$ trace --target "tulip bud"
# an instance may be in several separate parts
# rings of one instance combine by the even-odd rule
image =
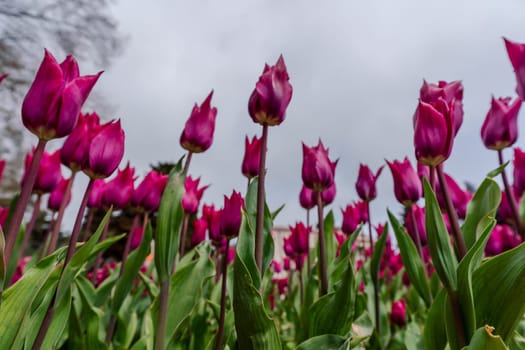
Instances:
[[[122,170],[119,169],[116,176],[110,181],[106,183],[102,199],[103,205],[107,207],[113,206],[114,210],[124,209],[130,204],[134,189],[134,181],[137,179],[134,176],[135,170],[128,162],[127,166]]]
[[[402,204],[406,206],[409,206],[418,201],[422,194],[422,186],[420,178],[407,157],[402,161],[395,160],[393,163],[386,161],[392,173],[394,185],[394,192],[397,200]]]
[[[102,72],[95,75],[85,76],[79,76],[78,65],[74,57],[68,56],[60,65],[50,52],[46,50],[44,58],[33,82],[22,103],[22,120],[25,127],[40,139],[45,140],[64,137],[70,133],[76,124],[82,106]]]
[[[497,211],[497,215],[498,219],[510,225],[515,225],[515,218],[512,211],[506,191],[501,191],[501,201],[499,207]],[[521,196],[518,196],[514,187],[510,187],[511,191],[513,191],[514,197],[519,204]]]
[[[184,186],[185,190],[184,194],[182,198],[182,205],[183,209],[186,214],[191,215],[197,213],[200,201],[202,197],[204,192],[209,186],[205,186],[198,189],[200,178],[193,180],[191,176],[187,176],[185,180]]]
[[[459,218],[464,219],[466,215],[466,210],[468,204],[472,198],[472,194],[467,191],[463,190],[455,180],[449,175],[445,173],[445,178],[446,184],[450,193],[451,200],[453,205],[457,212]],[[446,204],[443,196],[443,192],[441,189],[439,181],[436,185],[436,195],[441,208],[446,208]]]
[[[367,165],[360,164],[359,172],[357,181],[355,185],[356,190],[360,198],[364,201],[371,201],[377,197],[376,182],[383,169],[383,165],[379,168],[375,175]]]
[[[199,108],[197,104],[194,106],[190,116],[186,123],[180,138],[180,143],[182,147],[188,151],[195,153],[200,153],[205,151],[212,145],[217,110],[215,107],[211,107],[211,101],[213,94],[213,89]]]
[[[449,107],[442,98],[434,105],[420,101],[414,117],[414,138],[415,152],[418,162],[427,165],[436,166],[448,158],[451,152],[455,134],[454,131],[453,119]]]
[[[334,181],[336,164],[337,166],[337,161],[331,162],[328,156],[328,149],[325,149],[320,139],[318,145],[314,147],[307,147],[303,142],[303,154],[302,175],[302,179],[306,187],[313,190],[315,192],[320,192],[331,186]]]
[[[406,306],[405,302],[403,299],[396,301],[392,302],[392,306],[390,316],[390,321],[394,324],[400,327],[402,327],[406,325]]]
[[[517,121],[518,115],[521,105],[521,101],[518,97],[511,105],[511,97],[495,99],[493,96],[491,104],[491,107],[487,114],[481,130],[481,136],[484,144],[487,148],[495,150],[501,150],[512,145],[516,142],[518,135],[518,128]]]
[[[193,232],[191,238],[191,248],[195,247],[206,239],[206,231],[208,227],[207,221],[205,218],[202,218],[194,220],[193,225]]]
[[[5,207],[0,206],[0,226],[4,232],[5,230],[5,224],[7,220],[9,213],[9,207],[3,208]]]
[[[504,40],[508,56],[514,69],[517,81],[516,91],[522,100],[525,100],[525,44],[513,42],[504,38]]]
[[[301,207],[307,210],[311,209],[311,208],[315,207],[316,203],[316,199],[314,198],[315,194],[312,190],[303,185],[299,196],[299,200]]]
[[[308,253],[309,249],[309,235],[311,231],[311,227],[307,227],[301,222],[297,222],[295,226],[289,226],[290,231],[291,233],[289,237],[285,238],[285,244],[288,243],[291,248],[291,254],[286,254],[293,259],[295,256]]]
[[[159,206],[161,198],[167,183],[168,175],[161,174],[155,170],[151,170],[137,187],[133,193],[132,200],[132,205],[143,209],[149,212],[153,212],[157,210]]]
[[[134,228],[130,234],[131,234],[130,246],[130,250],[133,250],[137,248],[141,245],[144,234],[144,229],[140,226],[138,226]]]
[[[220,225],[220,231],[221,235],[229,239],[236,237],[239,233],[242,217],[242,211],[244,208],[244,200],[241,194],[233,190],[231,197],[224,196],[224,205],[221,216]]]
[[[0,184],[3,177],[3,174],[5,169],[6,161],[2,159],[0,159]]]
[[[75,127],[65,140],[60,154],[62,164],[74,171],[77,171],[88,167],[89,161],[89,147],[94,136],[98,133],[100,126],[99,116],[96,113],[86,114],[81,113],[79,117],[77,125]]]
[[[259,124],[272,126],[281,124],[285,118],[286,110],[292,98],[292,87],[289,82],[289,78],[284,60],[281,55],[274,66],[265,65],[262,75],[260,76],[255,88],[249,99],[248,106],[249,113],[253,121]]]
[[[61,204],[66,193],[66,190],[70,180],[62,177],[58,184],[55,188],[50,194],[48,200],[48,209],[56,212],[59,211]],[[71,192],[70,192],[66,201],[67,203],[66,205],[70,203],[71,199]]]
[[[331,186],[321,192],[321,199],[324,207],[325,206],[330,205],[334,201],[336,194],[336,184],[334,181]],[[314,191],[313,194],[314,198],[311,200],[315,200],[316,193]]]
[[[352,234],[358,227],[362,223],[367,222],[368,218],[366,202],[357,202],[352,205],[347,205],[343,211],[342,209],[343,221],[341,229],[346,235]]]
[[[425,208],[414,205],[409,209],[413,211],[415,222],[413,222],[412,217],[408,211],[406,214],[405,221],[405,225],[407,230],[409,234],[412,238],[416,237],[416,233],[419,234],[421,245],[424,246],[427,244],[426,228],[425,223]]]
[[[525,190],[525,153],[518,147],[514,148],[513,171],[513,175],[514,181],[513,186],[518,196],[521,196]]]
[[[245,152],[242,164],[242,174],[249,179],[259,175],[259,168],[261,149],[261,139],[254,136],[251,142],[246,135],[245,142]]]
[[[420,91],[420,97],[421,101],[434,105],[439,99],[443,99],[449,106],[451,110],[451,114],[454,122],[454,133],[456,135],[463,121],[463,109],[462,105],[463,93],[463,87],[461,81],[455,81],[448,83],[444,81],[439,81],[438,84],[430,84],[424,81]]]
[[[38,194],[43,194],[52,192],[60,181],[61,177],[60,151],[58,150],[53,153],[44,152],[40,161],[37,175],[32,192]],[[33,155],[32,153],[27,153],[25,161],[25,172],[22,178],[22,185],[25,181],[25,179],[32,161]]]
[[[100,179],[96,179],[94,182],[88,197],[87,207],[89,208],[100,209],[102,208],[102,199],[104,192],[104,191],[106,184],[104,180]]]
[[[521,238],[515,234],[513,229],[509,225],[499,224],[494,227],[485,248],[485,252],[487,256],[494,256],[504,252],[508,250],[512,249],[521,243]]]
[[[89,149],[89,163],[87,168],[82,170],[92,178],[105,178],[111,175],[117,168],[124,154],[124,142],[125,136],[121,126],[120,120],[116,121],[117,122],[112,121],[102,125],[98,132],[91,141]]]
[[[222,211],[221,209],[215,210],[214,205],[204,205],[202,210],[203,218],[205,218],[207,222],[208,230],[209,237],[215,247],[217,247],[221,245],[224,238],[220,233]]]

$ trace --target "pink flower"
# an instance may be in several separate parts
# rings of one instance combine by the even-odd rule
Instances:
[[[375,175],[369,167],[363,164],[360,164],[359,172],[357,181],[355,185],[356,190],[360,198],[364,201],[371,201],[377,197],[376,182],[382,171],[383,167],[382,165],[377,171]]]
[[[513,229],[509,225],[499,224],[494,227],[485,248],[485,252],[487,256],[494,256],[506,251],[515,247],[521,243],[521,237],[515,234]]]
[[[89,194],[87,205],[88,208],[92,208],[101,209],[102,207],[102,199],[104,192],[104,191],[106,184],[104,180],[100,179],[96,179],[93,184],[93,185]]]
[[[203,205],[202,214],[204,219],[206,219],[207,223],[209,237],[215,247],[217,247],[221,245],[224,238],[220,233],[220,226],[222,213],[222,209],[215,210],[214,205]]]
[[[193,232],[191,238],[191,247],[195,247],[206,239],[206,233],[208,226],[207,221],[205,218],[202,218],[194,220],[193,225]]]
[[[337,192],[336,187],[336,183],[334,182],[333,181],[332,185],[321,192],[321,197],[323,205],[324,206],[331,204],[334,200]],[[316,192],[313,192],[314,197],[316,196]]]
[[[293,88],[289,82],[289,78],[284,60],[281,55],[274,66],[265,65],[263,72],[256,84],[256,86],[249,99],[248,106],[249,113],[253,121],[259,124],[272,126],[281,124],[285,120],[286,110],[291,100]]]
[[[414,216],[415,222],[413,222],[412,217],[409,212],[406,213],[405,224],[407,230],[410,236],[414,240],[416,236],[416,231],[419,235],[421,243],[424,247],[427,243],[426,229],[425,222],[425,208],[414,205],[408,209],[414,211]]]
[[[307,227],[301,222],[297,222],[295,226],[289,226],[291,235],[284,239],[285,245],[289,243],[289,248],[291,248],[290,254],[287,255],[294,259],[295,256],[308,253],[309,247],[309,235],[311,231],[311,227]]]
[[[343,221],[341,229],[347,235],[352,234],[358,227],[362,223],[366,222],[368,219],[368,217],[366,202],[356,202],[351,205],[347,205],[345,209],[341,211],[343,216]]]
[[[87,168],[89,164],[89,149],[92,139],[100,130],[100,124],[99,117],[96,113],[86,114],[81,113],[79,117],[77,125],[75,127],[65,140],[61,150],[61,162],[72,170],[76,171]]]
[[[141,245],[144,234],[144,229],[140,226],[138,226],[133,229],[131,233],[130,250],[133,250],[137,248]]]
[[[111,121],[101,126],[96,134],[91,141],[89,148],[89,164],[83,171],[92,178],[105,178],[111,175],[117,168],[124,154],[124,145],[125,137],[123,129],[122,131],[120,120],[115,121]]]
[[[5,224],[7,220],[9,213],[9,207],[4,207],[0,206],[0,226],[4,232],[5,230]]]
[[[5,169],[6,161],[2,159],[0,159],[0,184],[3,177],[4,169]]]
[[[199,108],[197,104],[194,106],[190,116],[186,123],[180,138],[180,143],[182,147],[188,151],[195,153],[200,153],[205,151],[212,145],[217,110],[215,107],[211,107],[211,101],[213,94],[213,89]]]
[[[462,189],[456,181],[449,175],[445,173],[445,179],[450,195],[452,203],[457,212],[459,218],[465,219],[467,206],[471,199],[473,195],[467,191]],[[436,190],[437,198],[441,208],[446,208],[446,204],[443,195],[439,182],[436,182]]]
[[[45,55],[34,80],[22,103],[22,120],[25,127],[40,139],[45,140],[64,137],[70,133],[76,124],[82,105],[88,97],[101,72],[95,75],[85,76],[80,76],[77,62],[73,56],[68,56],[60,65],[50,52],[45,49]]]
[[[406,306],[405,302],[402,298],[401,300],[395,301],[392,304],[390,315],[390,319],[391,323],[400,327],[404,327],[407,323],[406,318]]]
[[[514,181],[513,186],[518,196],[521,196],[525,190],[525,153],[519,147],[514,148],[513,171],[513,175]]]
[[[58,150],[53,153],[44,152],[40,161],[37,176],[33,188],[33,193],[43,194],[52,192],[58,184],[61,178],[60,150]],[[22,185],[25,181],[26,176],[32,161],[33,153],[27,153],[25,161],[25,172],[22,179]]]
[[[132,200],[132,206],[139,207],[149,212],[154,212],[158,209],[162,195],[167,184],[168,176],[160,173],[154,170],[151,170],[137,187],[133,193]]]
[[[246,135],[245,142],[245,151],[243,160],[242,165],[242,174],[249,179],[259,175],[259,168],[261,149],[261,138],[253,137],[251,141]]]
[[[224,196],[224,204],[221,216],[220,227],[220,234],[228,239],[230,239],[238,236],[240,228],[242,217],[242,211],[244,208],[244,200],[241,194],[235,191],[233,191],[230,197]]]
[[[303,154],[302,175],[302,179],[305,186],[315,192],[319,192],[329,187],[333,184],[335,176],[335,169],[338,161],[331,162],[328,155],[328,149],[325,149],[320,139],[318,145],[314,147],[307,147],[303,142]]]
[[[487,148],[495,150],[501,150],[512,145],[516,142],[518,135],[518,128],[517,121],[518,115],[521,105],[521,101],[518,97],[512,104],[510,97],[496,99],[492,96],[491,107],[487,114],[481,129],[481,135],[483,143]]]
[[[55,188],[50,194],[48,200],[48,208],[53,211],[59,211],[62,202],[65,195],[66,189],[68,185],[70,180],[62,177],[58,184]],[[66,205],[70,203],[71,199],[71,191],[68,196]]]
[[[114,206],[112,207],[117,210],[126,208],[130,204],[134,189],[134,181],[136,180],[135,173],[135,168],[131,167],[128,161],[127,167],[122,170],[119,169],[116,176],[111,180],[106,183],[102,199],[103,204],[107,207]]]
[[[184,194],[182,198],[182,205],[183,209],[186,214],[191,215],[197,213],[200,201],[202,197],[204,192],[209,186],[204,186],[198,189],[200,178],[194,180],[191,176],[187,176],[185,180],[184,186],[185,190]]]
[[[303,185],[299,196],[299,200],[301,207],[307,210],[312,208],[315,207],[316,203],[315,194],[312,190]]]
[[[420,178],[407,157],[402,161],[395,160],[393,163],[386,161],[391,171],[393,178],[395,196],[398,201],[405,206],[409,206],[418,201],[418,200],[422,195],[422,187]]]
[[[514,69],[517,81],[516,91],[522,100],[525,100],[525,44],[513,42],[505,38],[504,40],[508,56]]]
[[[420,90],[420,97],[421,101],[434,105],[439,99],[443,99],[450,106],[452,115],[454,122],[454,133],[456,135],[463,121],[463,109],[462,105],[463,93],[463,87],[461,81],[453,81],[449,83],[443,81],[439,81],[438,84],[428,83],[425,80]]]

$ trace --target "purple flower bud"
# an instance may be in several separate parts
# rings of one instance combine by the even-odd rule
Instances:
[[[362,223],[367,222],[368,218],[366,202],[356,202],[351,205],[347,205],[343,211],[342,209],[343,221],[341,229],[346,235],[352,234],[358,227]]]
[[[133,193],[132,200],[132,205],[143,209],[149,212],[154,212],[158,209],[162,195],[166,186],[168,178],[168,175],[164,175],[154,170],[151,170],[137,187]]]
[[[515,221],[512,209],[511,209],[508,197],[506,191],[502,191],[501,196],[501,200],[500,205],[498,209],[497,214],[498,219],[512,226],[515,225]],[[513,192],[515,200],[519,203],[520,201],[520,196],[518,196],[514,187],[510,187]]]
[[[265,65],[262,75],[260,76],[255,88],[249,99],[248,106],[249,113],[253,121],[259,124],[272,126],[281,124],[285,120],[286,109],[291,101],[293,88],[289,82],[289,78],[284,60],[281,55],[274,66]]]
[[[65,140],[61,150],[61,163],[75,172],[88,167],[89,163],[89,149],[92,138],[96,135],[100,128],[99,116],[96,113],[86,114],[81,113],[79,117],[77,125],[75,127]]]
[[[217,110],[215,107],[211,107],[211,101],[213,94],[213,89],[199,108],[197,104],[194,106],[190,116],[186,123],[180,138],[180,143],[182,147],[188,151],[195,153],[200,153],[205,151],[212,145]]]
[[[321,199],[324,207],[325,206],[330,205],[334,201],[336,194],[336,184],[334,181],[331,186],[321,192]],[[313,195],[316,196],[316,192],[313,192]]]
[[[328,149],[325,149],[320,139],[318,145],[314,147],[307,147],[303,142],[303,154],[302,175],[302,179],[305,186],[316,192],[319,192],[331,186],[334,181],[336,164],[337,166],[337,161],[331,162],[328,155]]]
[[[96,179],[93,184],[91,190],[89,194],[87,205],[88,208],[101,209],[102,207],[102,199],[104,192],[106,184],[104,180],[100,179]]]
[[[216,247],[220,246],[224,238],[220,233],[221,218],[222,214],[222,209],[215,210],[214,205],[203,205],[202,213],[207,222],[208,231],[209,237],[212,242],[212,244]]]
[[[419,235],[421,243],[424,247],[427,243],[426,229],[425,222],[425,208],[414,205],[408,209],[413,211],[414,215],[415,222],[413,222],[412,217],[407,211],[405,220],[406,228],[409,234],[412,238],[416,237],[416,231]]]
[[[193,232],[191,238],[191,248],[195,247],[206,239],[206,233],[208,226],[207,221],[204,217],[199,219],[194,220],[193,225]]]
[[[308,253],[309,249],[309,235],[311,231],[311,227],[307,227],[301,222],[297,222],[295,226],[289,226],[290,231],[291,235],[284,239],[285,247],[287,243],[289,247],[289,251],[287,254],[290,258],[295,259],[296,256]]]
[[[25,127],[40,139],[45,140],[64,137],[70,133],[76,124],[82,106],[102,72],[95,75],[85,76],[79,76],[78,65],[74,57],[68,56],[60,65],[50,52],[46,50],[44,58],[33,82],[22,103],[22,120]]]
[[[367,165],[360,164],[359,172],[357,181],[355,185],[356,190],[360,198],[365,201],[371,201],[377,197],[376,182],[383,169],[383,165],[378,169],[375,175]]]
[[[487,256],[494,256],[511,249],[515,247],[521,243],[521,237],[515,234],[514,230],[510,226],[502,224],[497,224],[494,228],[489,239],[485,248],[485,252]]]
[[[36,179],[33,188],[32,193],[41,194],[49,193],[55,189],[61,178],[60,150],[58,150],[53,153],[44,152],[40,162]],[[22,184],[23,184],[32,161],[34,149],[33,152],[26,155],[25,164],[25,172],[22,179]]]
[[[2,159],[0,159],[0,184],[3,177],[3,174],[5,169],[6,161]]]
[[[61,204],[66,193],[66,190],[70,180],[62,177],[58,184],[55,188],[50,194],[48,200],[48,209],[55,212],[59,211]],[[66,205],[70,204],[71,198],[71,192],[69,192]]]
[[[200,178],[193,180],[191,176],[188,176],[185,180],[184,186],[185,192],[182,198],[182,205],[183,209],[186,214],[191,215],[197,213],[200,201],[202,197],[204,192],[209,186],[205,186],[198,189]]]
[[[112,121],[102,125],[97,133],[91,141],[89,149],[89,163],[87,168],[82,170],[92,178],[105,178],[111,175],[117,168],[124,154],[124,143],[125,137],[123,129],[122,131],[120,120],[115,121],[117,122]]]
[[[144,229],[140,226],[138,226],[134,228],[130,234],[131,234],[130,246],[130,250],[133,250],[140,246],[142,242],[144,234]]]
[[[392,306],[390,314],[390,320],[393,324],[399,326],[399,327],[403,327],[405,326],[407,322],[406,317],[406,306],[405,302],[402,298],[401,300],[395,301],[392,304]]]
[[[221,235],[229,239],[236,237],[239,233],[242,217],[242,211],[244,208],[244,200],[241,194],[233,190],[231,197],[224,196],[224,205],[221,216],[220,225],[220,231]]]
[[[130,204],[134,189],[134,182],[137,178],[134,176],[135,168],[131,167],[128,161],[127,167],[122,170],[119,169],[115,178],[106,183],[102,199],[103,205],[107,207],[113,206],[114,210],[124,209]]]
[[[0,206],[0,226],[4,232],[5,230],[5,224],[7,220],[9,213],[9,207],[3,208],[5,207]]]
[[[463,95],[463,87],[461,81],[455,81],[448,83],[444,81],[439,81],[438,84],[428,83],[425,80],[420,90],[420,97],[421,101],[434,105],[439,99],[442,99],[449,105],[454,123],[454,133],[456,135],[463,121],[463,109],[462,105]]]
[[[471,199],[473,195],[467,191],[462,189],[456,181],[449,175],[445,173],[445,179],[451,199],[453,205],[457,212],[459,218],[464,219],[466,215],[467,206]],[[446,208],[446,204],[443,195],[439,182],[436,185],[436,192],[437,198],[441,208]]]
[[[519,147],[514,148],[513,171],[513,175],[514,181],[513,186],[518,196],[521,196],[525,190],[525,153]]]
[[[495,150],[501,150],[512,145],[516,142],[518,135],[518,128],[517,121],[518,115],[521,105],[521,101],[518,97],[511,105],[511,97],[494,99],[492,96],[491,107],[487,114],[481,129],[481,135],[483,143],[487,148]]]
[[[299,200],[301,207],[307,210],[312,208],[316,206],[315,192],[303,185],[299,196]]]
[[[402,161],[395,160],[393,163],[386,161],[392,173],[394,186],[394,192],[397,200],[402,204],[406,206],[409,206],[418,201],[422,194],[422,186],[420,178],[407,157]]]
[[[525,44],[513,42],[504,38],[504,40],[508,56],[514,69],[517,81],[516,91],[522,100],[525,100]]]
[[[249,179],[259,175],[259,168],[261,149],[261,139],[254,136],[251,141],[249,139],[246,135],[245,142],[245,152],[242,164],[242,174]]]

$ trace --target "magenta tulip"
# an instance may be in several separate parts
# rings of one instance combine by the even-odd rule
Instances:
[[[467,206],[471,199],[473,195],[469,192],[461,188],[457,182],[448,174],[444,174],[447,187],[450,194],[451,200],[453,205],[457,212],[458,217],[464,219],[466,215]],[[443,192],[439,183],[436,183],[436,192],[437,198],[441,208],[446,208],[445,200],[443,196]]]
[[[87,206],[89,208],[101,209],[103,205],[102,204],[102,198],[103,196],[106,183],[104,180],[100,179],[96,179],[94,182],[88,197]]]
[[[220,234],[228,239],[230,239],[238,236],[240,228],[242,217],[242,211],[244,208],[244,200],[241,194],[233,190],[231,197],[224,196],[224,204],[221,216],[220,227]]]
[[[4,171],[5,169],[6,161],[2,159],[0,159],[0,183],[1,183],[3,176]]]
[[[139,247],[142,242],[144,234],[144,229],[140,226],[138,226],[134,228],[130,234],[131,234],[130,243],[130,250],[133,250]]]
[[[106,183],[103,194],[102,201],[103,205],[107,207],[112,206],[116,210],[123,209],[127,207],[131,202],[134,189],[134,181],[136,180],[135,173],[135,168],[131,167],[128,161],[127,166],[122,170],[119,169],[116,176],[111,180]]]
[[[249,179],[259,175],[259,167],[261,151],[261,139],[254,136],[251,141],[246,135],[245,142],[245,151],[243,160],[242,165],[242,174]]]
[[[182,208],[186,214],[191,215],[197,213],[200,201],[202,197],[204,192],[209,186],[204,186],[198,189],[200,178],[194,180],[191,176],[187,176],[185,180],[184,187],[185,191],[182,200]]]
[[[92,178],[105,178],[111,175],[116,170],[124,155],[124,143],[125,137],[123,129],[122,131],[120,120],[112,121],[102,125],[99,130],[93,138],[89,147],[89,164],[83,171]]]
[[[221,246],[225,238],[220,234],[221,219],[222,213],[222,209],[215,210],[214,205],[203,205],[202,213],[203,217],[207,220],[208,234],[210,239],[215,247]]]
[[[511,103],[511,97],[494,99],[492,96],[491,107],[487,114],[481,130],[482,141],[487,148],[495,150],[501,150],[511,146],[516,142],[518,135],[518,128],[517,121],[518,115],[521,105],[521,100],[518,98]]]
[[[412,220],[412,216],[407,211],[405,218],[405,224],[406,228],[411,238],[415,239],[416,232],[419,236],[420,240],[422,246],[425,246],[427,243],[426,229],[425,222],[425,208],[414,205],[408,210],[412,210],[414,214],[414,221]]]
[[[443,99],[451,107],[451,114],[454,121],[454,133],[456,135],[463,121],[463,109],[462,105],[463,93],[463,87],[461,81],[453,81],[449,83],[443,81],[439,81],[438,84],[428,83],[425,80],[420,90],[420,97],[421,101],[434,105],[439,99]]]
[[[193,232],[191,238],[191,247],[195,247],[206,239],[206,233],[208,226],[207,221],[204,217],[199,219],[195,219],[193,223]]]
[[[70,133],[76,125],[81,108],[99,77],[101,72],[95,75],[80,76],[77,62],[73,56],[68,56],[60,65],[50,52],[45,49],[45,55],[34,80],[22,103],[22,120],[25,127],[42,140],[47,140],[64,137]]]
[[[360,201],[362,202],[356,202],[351,205],[347,205],[343,211],[342,209],[343,221],[341,229],[346,235],[352,234],[358,227],[361,224],[368,221],[367,209],[366,202]]]
[[[303,142],[303,154],[302,175],[302,179],[306,187],[313,190],[315,192],[320,192],[333,184],[335,175],[335,170],[337,163],[337,159],[335,162],[331,162],[328,155],[328,149],[325,149],[320,139],[318,145],[313,147],[307,147]]]
[[[48,209],[53,211],[58,212],[63,199],[66,193],[66,190],[70,179],[62,177],[58,184],[55,188],[50,194],[48,200]],[[66,201],[66,205],[70,203],[71,199],[71,192],[70,192]]]
[[[9,75],[6,74],[1,74],[0,77],[0,83]]]
[[[60,153],[62,164],[74,171],[78,171],[87,168],[89,164],[89,149],[92,139],[100,130],[100,124],[99,117],[96,113],[86,114],[81,113],[79,117],[77,125],[75,127],[65,140]]]
[[[286,110],[292,98],[292,87],[289,82],[289,78],[284,60],[281,55],[274,66],[265,65],[262,75],[260,76],[255,88],[249,99],[248,108],[250,116],[254,122],[263,125],[273,126],[281,124],[285,120]]]
[[[206,151],[212,144],[217,110],[215,107],[211,107],[211,101],[213,94],[213,90],[212,90],[200,107],[196,103],[194,106],[190,116],[186,123],[180,138],[180,143],[183,148],[189,152],[198,153]]]
[[[4,232],[5,230],[5,224],[9,215],[9,207],[4,207],[0,206],[0,227],[1,227]]]
[[[60,150],[58,150],[53,153],[44,152],[40,161],[36,178],[33,188],[32,193],[39,194],[44,194],[52,192],[58,184],[61,178]],[[23,185],[33,157],[33,153],[27,153],[25,161],[25,172],[22,179],[22,183]]]
[[[403,299],[396,301],[395,300],[392,304],[390,315],[390,321],[395,325],[401,327],[405,326],[407,322],[406,317],[406,306],[405,302]]]
[[[324,207],[325,206],[330,205],[335,199],[337,191],[335,182],[333,182],[332,185],[321,192],[321,199]],[[311,200],[315,200],[315,192],[313,192],[314,198]]]
[[[513,171],[513,175],[514,181],[513,186],[517,195],[521,197],[525,190],[525,153],[518,147],[514,148]]]
[[[377,197],[376,182],[383,169],[383,166],[379,167],[375,175],[367,165],[360,164],[359,172],[357,181],[355,185],[356,190],[360,198],[364,201],[371,201]]]
[[[487,256],[494,256],[506,251],[515,247],[521,243],[521,238],[515,234],[513,228],[507,225],[503,224],[497,224],[494,228],[490,236],[485,248],[485,252]]]
[[[162,195],[167,183],[168,175],[161,174],[155,170],[151,170],[137,187],[133,193],[132,200],[132,205],[143,209],[149,212],[153,212],[157,210],[159,206]]]
[[[506,49],[510,60],[515,72],[517,83],[516,91],[522,100],[525,100],[525,43],[516,43],[504,38]]]
[[[308,253],[309,249],[309,236],[311,231],[311,227],[307,227],[301,222],[297,222],[295,226],[289,226],[291,234],[285,240],[285,245],[287,241],[292,249],[294,256],[300,255]],[[288,256],[293,257],[288,254]]]
[[[393,178],[395,196],[398,201],[405,206],[409,206],[417,202],[422,195],[422,184],[417,172],[412,166],[407,156],[403,161],[396,160],[393,162],[386,161],[391,171]]]

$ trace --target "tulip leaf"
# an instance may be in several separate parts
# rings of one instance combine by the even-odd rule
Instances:
[[[506,162],[495,169],[489,172],[487,175],[488,178],[493,178],[499,176],[508,165],[511,162],[509,161]]]
[[[371,277],[372,280],[375,285],[378,285],[378,278],[380,267],[381,259],[383,255],[384,250],[386,246],[386,241],[388,234],[388,226],[386,226],[384,232],[380,235],[375,244],[371,261],[370,265]]]
[[[429,286],[425,268],[420,256],[414,243],[399,222],[389,210],[388,215],[394,231],[404,266],[411,283],[413,284],[420,297],[424,300],[425,303],[429,308],[432,302],[432,297]]]
[[[486,178],[478,188],[475,193],[467,208],[467,212],[465,221],[461,229],[464,236],[467,249],[470,249],[474,244],[480,232],[480,221],[486,216],[495,217],[501,198],[501,191],[497,183],[491,178]]]
[[[111,308],[114,315],[116,315],[124,300],[133,286],[133,281],[138,275],[138,273],[146,258],[149,254],[151,245],[152,231],[151,225],[149,223],[146,227],[142,241],[139,247],[130,253],[124,266],[119,268],[123,268],[122,276],[116,281],[115,290],[111,303]]]
[[[336,244],[334,240],[334,215],[331,209],[324,219],[324,228],[326,256],[326,261],[329,263],[335,259],[336,248]]]
[[[356,295],[356,283],[351,261],[348,257],[341,263],[346,265],[344,272],[339,280],[334,286],[334,291],[328,293],[317,300],[309,309],[309,337],[325,334],[345,335],[349,332],[352,322],[354,314]]]
[[[247,213],[243,213],[239,237],[237,244],[234,266],[233,305],[238,345],[240,349],[281,349],[280,337],[274,322],[265,309],[262,297],[259,291],[260,281],[260,276],[255,263],[254,256],[254,233],[248,222],[249,218]]]
[[[497,334],[500,335],[505,343],[509,342],[514,330],[525,313],[525,279],[525,244],[518,245],[518,247],[496,256],[483,263],[478,269],[474,271],[472,278],[472,287],[476,310],[476,314],[477,326],[487,324],[495,327]]]
[[[157,225],[155,239],[155,266],[161,282],[169,278],[175,259],[178,249],[180,230],[183,217],[183,210],[181,204],[182,197],[184,192],[184,176],[180,172],[179,167],[174,167],[171,171],[159,205],[157,220]]]
[[[449,237],[436,197],[427,180],[424,177],[424,192],[426,208],[425,213],[425,219],[428,245],[433,264],[444,286],[450,290],[456,290],[457,284],[456,270],[458,263],[451,246]]]
[[[104,341],[104,315],[102,310],[92,304],[90,294],[91,285],[82,283],[77,283],[80,297],[82,304],[82,312],[83,322],[86,328],[86,344],[88,349],[105,349],[107,347]]]
[[[503,341],[500,336],[496,336],[492,334],[494,330],[494,328],[490,326],[486,325],[478,329],[473,336],[468,347],[465,347],[464,350],[509,350]]]
[[[442,289],[435,298],[428,312],[424,327],[423,337],[424,349],[427,350],[444,350],[447,344],[447,337],[444,319],[445,317],[445,305],[447,294],[446,290]]]
[[[325,334],[323,335],[315,336],[303,342],[297,346],[296,350],[337,350],[341,349],[347,340],[346,338],[338,335],[330,334]]]
[[[48,330],[47,330],[45,338],[42,344],[42,349],[56,349],[60,348],[60,343],[63,339],[63,334],[65,329],[68,324],[72,301],[71,296],[71,289],[67,289],[64,296],[55,307],[54,314],[50,325]],[[26,350],[32,347],[34,340],[30,342],[26,341]],[[34,328],[38,329],[41,327],[36,327]],[[42,324],[39,321],[38,325]]]

